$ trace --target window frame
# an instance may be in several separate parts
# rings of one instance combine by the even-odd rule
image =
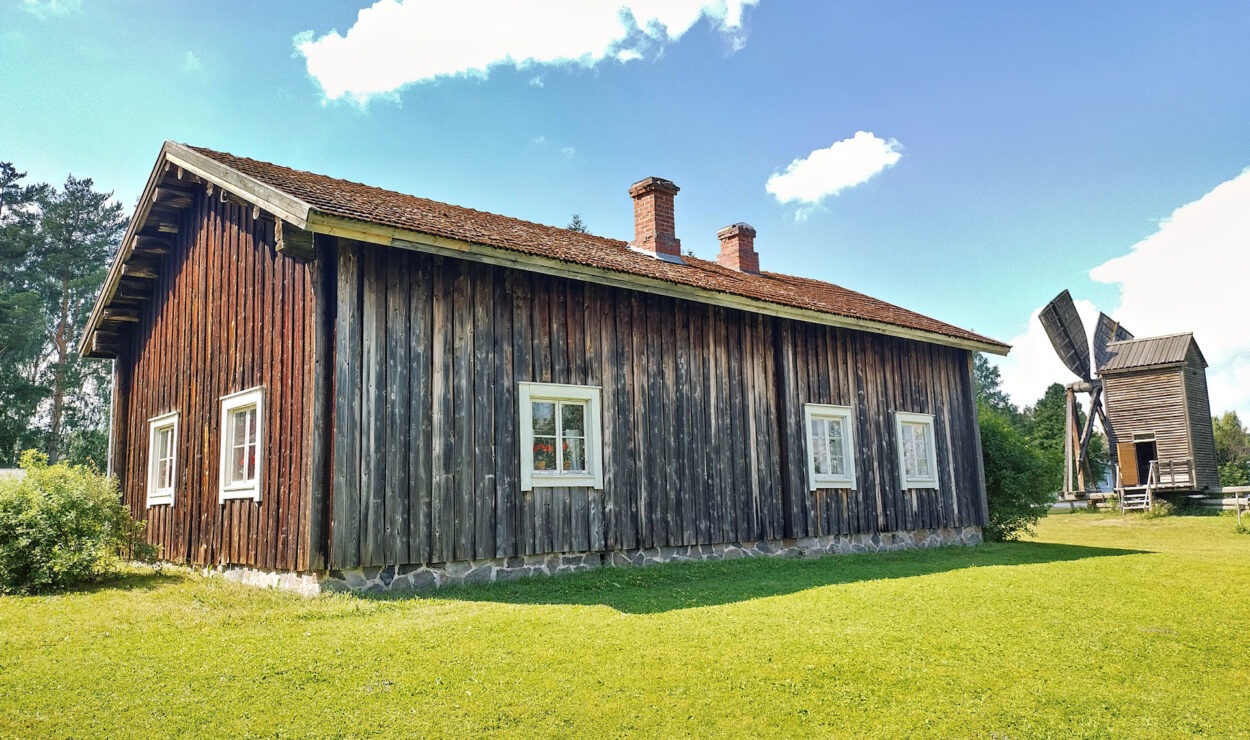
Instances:
[[[264,386],[258,386],[249,389],[220,397],[221,425],[219,472],[219,504],[229,500],[248,499],[260,503],[263,483],[265,450],[265,414],[264,410],[265,392]],[[256,466],[254,478],[240,483],[227,484],[230,459],[230,453],[233,447],[231,437],[232,427],[231,422],[233,414],[255,404],[257,414],[256,429]]]
[[[856,489],[856,464],[854,436],[854,412],[851,406],[804,403],[804,434],[809,490],[814,491],[823,488],[844,489]],[[814,439],[812,435],[812,421],[838,419],[843,422],[843,456],[846,474],[816,473],[814,455]]]
[[[145,506],[149,508],[158,505],[174,505],[177,482],[179,412],[174,411],[148,419],[148,464],[146,482],[146,497]],[[159,432],[167,428],[172,429],[172,438],[170,464],[171,468],[170,483],[169,488],[158,488],[155,484],[158,471],[157,464],[158,460],[156,446]]]
[[[603,471],[601,386],[529,382],[520,382],[518,386],[520,466],[521,491],[531,491],[536,488],[561,487],[580,487],[603,488]],[[534,469],[534,442],[532,402],[552,402],[557,404],[557,422],[559,418],[558,402],[581,402],[586,404],[585,425],[583,441],[587,468],[586,473],[571,473],[540,471]]]
[[[895,427],[898,456],[900,484],[903,489],[939,489],[936,450],[936,427],[934,414],[895,411]],[[927,430],[928,441],[927,448],[927,460],[931,474],[927,476],[909,476],[906,471],[906,447],[904,443],[904,427],[911,424],[923,425]]]

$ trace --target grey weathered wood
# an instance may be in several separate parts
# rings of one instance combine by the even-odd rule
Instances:
[[[474,427],[473,402],[473,356],[474,338],[473,287],[470,272],[473,266],[466,263],[456,263],[454,270],[451,321],[454,333],[452,386],[455,399],[454,420],[452,425],[454,454],[454,556],[456,560],[472,559],[475,553],[474,546],[476,515],[474,480],[475,461],[473,454]]]
[[[455,416],[452,358],[453,342],[453,310],[450,286],[454,273],[443,259],[435,259],[431,281],[432,291],[432,311],[431,324],[433,349],[432,358],[432,429],[431,440],[432,456],[431,551],[430,558],[434,563],[455,560],[456,522],[455,502],[454,441],[449,432]]]
[[[375,246],[369,245],[362,248],[362,363],[361,370],[364,380],[361,413],[362,437],[361,478],[361,564],[370,566],[386,564],[385,550],[386,504],[387,419],[386,408],[387,365],[386,326],[387,313],[385,264],[387,254]]]
[[[969,436],[975,426],[966,379],[968,352],[828,327],[818,327],[599,286],[575,286],[559,278],[406,253],[375,273],[367,288],[381,294],[368,305],[385,313],[356,317],[357,334],[385,346],[368,349],[369,357],[385,358],[383,402],[338,397],[335,408],[346,424],[382,413],[386,447],[376,480],[383,483],[387,560],[430,562],[539,553],[729,542],[978,523],[963,501],[977,502]],[[547,488],[520,493],[516,382],[533,380],[601,385],[605,490]],[[807,491],[803,403],[842,403],[854,408],[856,488]],[[934,412],[941,489],[903,492],[898,485],[893,410]],[[374,482],[360,460],[355,471],[368,485],[357,497],[369,522],[373,501],[364,499]],[[356,370],[335,370],[368,383],[371,370],[358,360]],[[348,344],[352,331],[341,331],[338,341]],[[408,439],[390,439],[403,427]]]
[[[359,564],[360,457],[361,431],[359,416],[361,393],[360,354],[361,350],[360,249],[357,243],[340,242],[338,252],[337,307],[335,369],[336,382],[334,475],[331,562],[339,568]]]
[[[517,505],[520,494],[519,463],[519,444],[516,426],[518,418],[514,364],[513,321],[515,306],[515,273],[507,272],[500,279],[500,290],[494,299],[493,338],[494,443],[496,447],[494,456],[495,486],[494,495],[495,557],[505,557],[517,553],[516,530]]]
[[[409,476],[409,444],[411,440],[410,415],[412,406],[410,394],[412,363],[411,351],[416,342],[412,341],[410,322],[410,291],[411,277],[408,256],[398,250],[390,250],[387,255],[386,272],[386,325],[385,332],[386,384],[385,388],[386,416],[385,509],[384,557],[386,564],[400,564],[410,561],[410,497],[412,493]]]
[[[431,561],[432,482],[433,465],[432,414],[436,402],[432,389],[433,365],[432,352],[436,348],[431,316],[433,297],[432,265],[430,260],[409,258],[410,289],[408,310],[409,342],[409,433],[408,474],[409,478],[408,509],[409,534],[408,538],[409,562],[422,563]]]
[[[473,435],[471,443],[471,455],[473,463],[473,498],[475,526],[473,551],[476,558],[496,557],[495,534],[495,515],[497,508],[495,456],[506,452],[496,449],[494,414],[511,412],[497,406],[494,358],[495,334],[500,328],[495,324],[496,272],[478,264],[472,272],[472,293],[473,329],[472,344],[473,364],[472,368],[473,402],[471,411],[465,410],[473,415]]]

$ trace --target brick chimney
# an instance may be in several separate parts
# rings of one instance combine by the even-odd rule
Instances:
[[[754,239],[757,231],[747,223],[736,223],[718,231],[717,235],[721,245],[721,250],[716,261],[722,266],[745,273],[760,274],[758,255],[754,249]]]
[[[635,236],[629,246],[633,249],[666,261],[681,263],[680,242],[675,233],[674,198],[679,189],[672,181],[654,177],[649,177],[632,185],[628,191],[634,202]]]

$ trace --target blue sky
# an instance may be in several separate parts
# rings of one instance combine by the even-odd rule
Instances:
[[[131,206],[164,139],[172,139],[559,226],[575,212],[599,235],[631,237],[629,184],[651,174],[678,182],[677,228],[684,248],[712,258],[718,228],[740,220],[755,225],[762,268],[829,280],[1018,345],[1002,368],[1017,402],[1032,402],[1049,381],[1068,381],[1030,316],[1059,290],[1069,287],[1087,311],[1106,309],[1140,336],[1193,329],[1211,362],[1213,409],[1236,408],[1250,418],[1250,346],[1234,295],[1250,266],[1250,42],[1250,2],[853,3],[788,0],[618,0],[609,4],[544,0],[518,15],[499,2],[326,2],[202,3],[0,0],[0,157],[46,182],[87,175]],[[1160,283],[1168,275],[1186,275],[1182,291]]]

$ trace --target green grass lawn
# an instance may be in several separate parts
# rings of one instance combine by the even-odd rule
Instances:
[[[339,595],[308,599],[182,574],[135,573],[90,591],[47,597],[0,597],[0,735],[42,736],[480,734],[562,735],[976,736],[980,737],[1250,735],[1250,536],[1236,534],[1228,516],[1128,520],[1104,515],[1056,514],[1042,522],[1037,539],[1021,543],[803,561],[757,560],[602,571],[561,578],[442,591],[431,597],[376,599]]]

